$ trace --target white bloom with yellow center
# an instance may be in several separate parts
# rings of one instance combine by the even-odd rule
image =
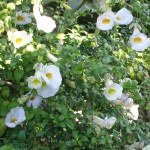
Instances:
[[[137,28],[135,28],[133,33],[130,38],[130,42],[131,46],[132,49],[138,51],[143,51],[149,47],[150,45],[150,39],[148,38],[147,37],[145,34],[141,33],[140,32]]]
[[[106,98],[110,101],[116,100],[121,98],[122,94],[122,90],[123,90],[122,86],[118,85],[120,84],[114,83],[110,85],[105,87],[104,94]]]
[[[27,34],[27,32],[25,31],[16,31],[14,32],[13,32],[11,37],[11,41],[17,49],[18,48],[19,48],[24,46],[32,41],[32,36]]]
[[[28,100],[26,104],[29,108],[30,107],[36,108],[41,105],[43,97],[42,99],[42,97],[37,95],[38,96],[31,96],[29,100]]]
[[[24,25],[30,23],[31,23],[31,15],[28,13],[23,13],[20,11],[18,12],[17,13],[16,20],[17,20],[16,24]]]
[[[114,13],[112,11],[109,11],[105,12],[105,13],[101,15],[97,18],[96,27],[101,30],[111,30],[115,23],[114,18]]]
[[[42,75],[42,77],[48,86],[52,86],[51,87],[56,89],[61,85],[62,79],[59,68],[57,66],[51,65],[49,66],[44,66],[41,73]]]
[[[40,11],[39,12],[40,5],[42,7],[40,4],[34,4],[33,9],[33,13],[36,20],[38,30],[41,30],[47,33],[49,33],[53,31],[54,29],[55,27],[56,29],[56,24],[54,20],[50,17],[46,16],[41,16]]]
[[[30,76],[30,78],[29,76],[27,80],[28,84],[28,87],[32,89],[36,89],[42,86],[42,78],[39,76]]]
[[[20,124],[26,119],[25,114],[23,107],[18,107],[11,109],[11,110],[7,115],[5,119],[5,123],[8,127],[13,128]]]
[[[105,119],[100,118],[96,116],[93,116],[93,122],[98,125],[102,127],[104,127],[108,129],[111,129],[115,123],[116,122],[116,118],[114,117],[109,117],[111,118],[105,117]]]
[[[130,11],[125,8],[123,8],[117,12],[114,18],[116,23],[122,25],[127,25],[131,23],[133,19],[133,17]]]
[[[48,86],[46,82],[42,82],[42,86],[36,89],[38,93],[38,95],[44,97],[42,98],[46,98],[51,97],[55,95],[59,89],[59,86],[58,88],[54,88],[50,86]]]

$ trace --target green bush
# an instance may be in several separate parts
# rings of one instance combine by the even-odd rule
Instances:
[[[150,125],[150,80],[149,76],[150,64],[150,47],[141,52],[132,49],[129,40],[136,24],[141,33],[149,36],[150,27],[149,18],[150,10],[148,1],[140,0],[130,0],[132,1],[119,0],[107,1],[107,5],[101,5],[105,2],[96,0],[90,1],[80,0],[76,1],[70,0],[68,2],[59,0],[43,0],[41,3],[43,7],[43,12],[40,6],[41,15],[49,16],[54,19],[56,23],[56,27],[47,33],[38,29],[36,14],[31,14],[28,24],[17,24],[17,13],[20,11],[28,13],[32,13],[35,1],[25,0],[14,0],[10,2],[9,0],[4,1],[0,1],[0,94],[0,150],[43,150],[56,149],[63,150],[70,149],[77,150],[81,149],[106,150],[120,150],[127,149],[127,145],[130,145],[136,142],[145,142],[141,149],[150,143],[149,131]],[[38,94],[37,90],[29,88],[27,79],[35,74],[35,65],[41,63],[48,66],[53,65],[59,67],[62,78],[62,82],[57,93],[42,100],[42,104],[36,108],[29,107],[25,104],[34,96]],[[105,31],[96,28],[96,23],[98,15],[102,14],[110,8],[114,13],[124,7],[131,11],[134,17],[132,22],[127,25],[121,25],[115,24],[111,30]],[[139,105],[138,109],[139,113],[138,119],[132,119],[130,112],[130,107],[125,107],[125,102],[127,98],[119,100],[122,102],[118,105],[112,101],[107,100],[104,94],[107,82],[111,80],[120,85],[123,89],[123,93],[129,98],[133,99],[134,103]],[[12,109],[20,107],[24,109],[26,119],[20,123],[14,128],[6,127],[6,116]],[[10,39],[8,33],[13,27],[19,31],[25,30],[28,37],[27,40],[32,39],[22,46],[17,47],[13,42],[16,35]],[[111,117],[116,117],[115,124],[110,129],[100,126],[94,120],[94,115],[100,118]],[[19,45],[22,41],[14,41]]]

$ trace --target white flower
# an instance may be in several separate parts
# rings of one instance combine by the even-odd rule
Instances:
[[[32,89],[36,89],[42,86],[42,78],[39,76],[30,76],[30,78],[29,76],[27,80],[28,84],[28,87]]]
[[[94,117],[92,118],[94,123],[102,127],[105,127],[106,125],[106,124],[105,120],[96,116],[92,116]]]
[[[36,63],[33,68],[33,70],[34,68],[36,72],[41,72],[44,66],[42,63]]]
[[[109,117],[111,118],[105,117],[105,119],[102,119],[96,116],[93,116],[93,122],[102,127],[104,127],[108,129],[111,129],[115,123],[116,122],[116,118],[114,117]]]
[[[127,25],[132,22],[133,18],[133,17],[130,11],[125,8],[123,8],[117,12],[115,16],[115,18],[114,18],[116,23],[122,25]]]
[[[116,121],[116,118],[115,117],[107,118],[106,116],[105,120],[106,124],[106,127],[104,128],[111,129],[112,128]]]
[[[57,66],[51,65],[49,66],[44,66],[41,73],[42,75],[42,77],[48,86],[52,86],[51,87],[56,89],[61,85],[62,79],[59,68]]]
[[[133,100],[132,98],[128,98],[128,95],[124,94],[122,94],[121,98],[113,101],[114,104],[120,105],[124,107],[130,107],[134,105]]]
[[[32,41],[32,36],[27,34],[27,32],[25,31],[14,31],[12,34],[11,38],[11,42],[13,43],[16,48],[19,48],[24,46],[30,42]]]
[[[33,106],[31,107],[36,108],[41,105],[43,97],[42,99],[42,97],[37,95],[38,96],[31,96],[29,100],[27,101],[26,105],[29,107]]]
[[[40,11],[40,6],[43,6],[41,5],[37,2],[33,5],[33,12],[35,19],[39,18],[41,16]]]
[[[8,127],[13,128],[20,124],[26,119],[25,114],[23,107],[18,107],[11,109],[11,110],[7,115],[5,121],[5,123]]]
[[[42,82],[42,86],[36,89],[38,93],[38,95],[43,96],[41,97],[46,98],[51,97],[55,95],[59,89],[59,87],[55,89],[55,88],[52,87],[47,85],[46,82]]]
[[[134,105],[129,108],[130,111],[127,115],[133,119],[133,120],[137,120],[139,115],[139,110],[138,112],[139,105]]]
[[[56,29],[56,24],[54,20],[50,17],[45,16],[41,16],[39,9],[40,5],[38,4],[34,4],[33,9],[33,13],[35,17],[37,25],[38,30],[41,30],[47,33],[49,33],[53,31],[54,29],[55,27]]]
[[[113,81],[112,80],[108,80],[105,82],[106,86],[109,86],[113,84]]]
[[[42,16],[40,17],[36,20],[37,22],[37,26],[38,30],[41,30],[47,33],[49,33],[53,31],[54,29],[55,27],[56,29],[56,24],[54,20],[51,18],[46,16]]]
[[[130,145],[125,145],[125,150],[136,150],[136,149],[129,146]]]
[[[20,10],[18,13],[17,11],[17,16],[16,17],[17,23],[16,24],[24,25],[30,23],[31,23],[31,15],[28,13],[22,13]]]
[[[98,29],[104,30],[108,30],[112,29],[112,28],[114,25],[115,24],[114,19],[114,13],[112,11],[108,11],[98,17],[97,20],[97,21],[96,25]]]
[[[137,149],[142,149],[144,145],[144,141],[140,142],[135,142],[129,146],[130,148]]]
[[[13,33],[19,30],[16,30],[18,29],[12,28],[7,31],[8,40],[11,41]]]
[[[112,82],[113,84],[112,78],[113,80],[113,76],[111,74],[107,73],[104,75],[104,81],[107,86],[107,81],[108,83]]]
[[[123,105],[123,100],[121,99],[117,100],[113,100],[112,102],[117,105]]]
[[[104,91],[104,94],[106,98],[110,101],[116,100],[121,98],[122,94],[122,92],[123,88],[118,84],[116,83],[114,83],[112,84],[108,86],[107,85]]]
[[[123,105],[126,107],[131,107],[135,104],[133,104],[133,99],[132,98],[128,98],[124,101]]]
[[[148,145],[141,150],[150,150],[150,145]]]
[[[49,60],[53,62],[53,63],[58,61],[58,58],[53,55],[47,51],[47,56],[49,59]]]
[[[143,51],[149,47],[150,45],[150,39],[148,38],[147,37],[145,34],[141,33],[140,32],[137,28],[135,28],[133,33],[130,38],[130,42],[131,46],[132,49],[138,51]]]

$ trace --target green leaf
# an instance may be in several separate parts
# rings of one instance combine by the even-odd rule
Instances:
[[[96,137],[93,137],[91,140],[91,144],[95,144],[97,141]]]
[[[54,0],[43,0],[43,4],[46,5],[52,2]]]
[[[81,13],[82,12],[83,13],[88,10],[88,11],[92,9],[92,4],[88,2],[86,2],[82,5],[83,6],[76,11]]]
[[[71,7],[64,2],[62,4],[65,9],[69,10],[73,9]]]
[[[82,136],[81,140],[82,138],[82,141],[88,141],[88,138],[86,136]]]
[[[34,116],[34,113],[32,113],[28,111],[26,111],[26,121],[27,121],[31,120]]]
[[[36,136],[39,136],[37,137],[42,136],[44,135],[44,131],[41,131],[41,130],[37,132]]]
[[[83,71],[84,67],[84,63],[82,62],[80,62],[74,67],[73,72],[76,74],[81,74]]]
[[[1,148],[0,146],[0,150],[15,150],[15,149],[9,146],[2,146]]]
[[[7,126],[5,124],[5,119],[1,118],[0,119],[0,137],[4,134],[7,128]]]
[[[20,104],[17,102],[12,101],[14,102],[10,102],[8,106],[8,108],[9,110],[18,106]]]
[[[73,81],[71,81],[67,79],[65,79],[65,83],[70,87],[74,89],[76,88],[75,82]]]
[[[147,109],[150,113],[150,104],[149,102],[146,106],[146,111]]]
[[[0,101],[0,105],[1,103],[0,108],[0,116],[6,116],[9,110],[8,109],[9,104],[8,106],[9,102],[10,101],[3,100],[5,101],[1,100]]]
[[[66,114],[67,114],[68,110],[66,106],[62,104],[59,106],[60,108],[61,113]]]
[[[10,94],[10,88],[6,86],[3,86],[1,89],[1,93],[4,98],[8,98]]]
[[[120,134],[115,130],[113,130],[113,136],[117,142],[119,140],[118,135]]]
[[[23,77],[24,73],[23,69],[19,69],[19,68],[14,71],[14,76],[16,81],[21,81],[19,80]]]
[[[74,125],[72,121],[68,119],[66,121],[65,119],[65,123],[70,129],[74,129]]]
[[[18,139],[20,142],[24,142],[25,138],[26,140],[26,135],[24,130],[20,131],[18,135]]]
[[[78,9],[82,3],[84,1],[82,0],[68,0],[68,2],[67,2],[70,7],[72,8],[71,12],[72,12]]]
[[[82,140],[79,140],[78,143],[81,147],[82,145]]]

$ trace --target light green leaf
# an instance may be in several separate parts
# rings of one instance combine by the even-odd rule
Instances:
[[[15,150],[15,149],[9,146],[2,146],[1,148],[0,146],[0,150]]]
[[[79,8],[83,1],[84,0],[68,0],[67,4],[72,8],[71,12],[73,12]]]

